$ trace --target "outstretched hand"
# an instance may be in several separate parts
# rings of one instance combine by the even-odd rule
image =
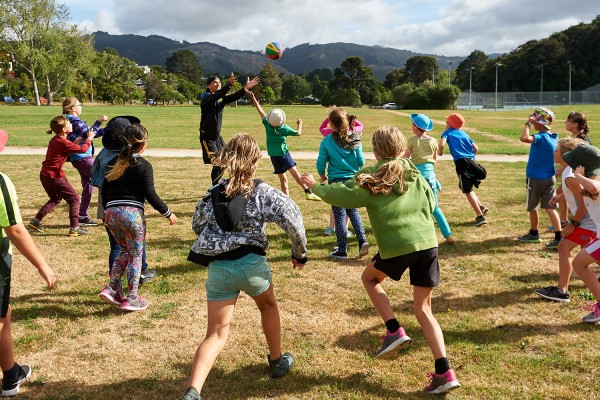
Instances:
[[[248,90],[259,84],[260,79],[257,77],[253,78],[251,81],[249,77],[248,77],[245,85],[245,89]]]
[[[309,173],[303,173],[301,177],[301,182],[309,188],[312,188],[316,183],[316,181],[313,175]]]
[[[233,72],[231,72],[229,79],[229,86],[233,87],[236,81],[235,77]]]
[[[580,175],[585,176],[585,167],[581,165],[580,165],[575,168],[574,172]]]

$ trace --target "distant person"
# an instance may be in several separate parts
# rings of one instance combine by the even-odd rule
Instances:
[[[436,204],[433,215],[440,230],[447,243],[451,245],[455,245],[455,240],[447,220],[439,205],[437,193],[441,190],[441,185],[437,179],[434,169],[437,158],[438,144],[436,139],[428,135],[427,132],[431,131],[434,125],[430,118],[424,114],[411,114],[413,136],[410,137],[407,142],[407,150],[402,157],[411,159],[411,160],[429,184],[435,196]]]
[[[459,187],[466,197],[469,203],[476,215],[474,226],[480,226],[488,223],[484,215],[490,210],[481,203],[478,197],[473,190],[473,187],[478,188],[482,180],[486,178],[486,170],[474,160],[478,151],[478,147],[465,131],[461,129],[464,125],[465,121],[463,115],[456,113],[452,113],[446,119],[446,130],[442,133],[440,141],[438,145],[438,155],[442,157],[444,147],[447,142],[451,154],[453,158],[456,170],[459,180]]]
[[[78,171],[81,179],[82,191],[78,217],[80,226],[96,226],[99,224],[90,218],[89,213],[89,207],[94,187],[90,182],[92,175],[91,170],[94,159],[93,156],[94,151],[93,144],[86,151],[79,153],[71,154],[69,158],[72,164]],[[99,129],[102,123],[108,120],[107,115],[101,115],[90,128],[80,117],[83,105],[76,97],[68,97],[63,100],[62,106],[63,112],[67,117],[73,126],[73,130],[67,135],[67,139],[73,142],[78,138],[86,138],[89,131],[93,132],[95,137],[100,137],[104,134],[104,130]]]
[[[520,242],[537,243],[541,242],[538,229],[539,223],[539,217],[538,206],[545,210],[549,217],[554,228],[554,239],[545,246],[549,249],[556,249],[561,238],[561,226],[555,203],[551,205],[550,201],[555,194],[555,186],[556,180],[555,175],[554,154],[558,141],[558,135],[550,131],[552,122],[555,118],[554,112],[546,108],[536,108],[525,124],[520,137],[521,142],[531,144],[526,170],[527,210],[529,212],[530,226],[529,232],[517,238]],[[536,133],[530,133],[532,127]]]
[[[287,147],[286,142],[288,136],[301,136],[303,123],[301,119],[297,119],[297,125],[298,129],[296,130],[285,124],[286,116],[282,109],[275,109],[270,112],[268,116],[261,107],[253,92],[249,91],[247,92],[260,116],[266,133],[267,151],[274,169],[274,173],[279,177],[281,190],[285,195],[289,196],[289,190],[286,172],[289,172],[305,193],[305,200],[320,201],[320,198],[312,193],[311,189],[302,183],[300,174],[296,168],[296,164],[291,155]]]
[[[40,253],[31,237],[22,222],[20,211],[17,202],[17,195],[14,185],[8,176],[0,172],[0,227],[2,232],[0,246],[0,365],[3,377],[1,395],[6,398],[19,394],[20,386],[31,377],[31,366],[16,363],[14,357],[13,340],[11,332],[11,308],[9,303],[11,287],[12,243],[27,260],[36,267],[39,273],[46,282],[48,289],[52,289],[57,283],[57,276]],[[0,153],[4,148],[8,136],[5,131],[0,131]]]
[[[80,197],[67,179],[66,175],[62,168],[70,154],[86,152],[90,147],[94,134],[93,130],[88,130],[84,138],[80,137],[73,142],[66,139],[67,135],[72,132],[73,126],[65,115],[61,115],[52,119],[48,133],[56,135],[49,141],[47,152],[40,173],[40,180],[44,189],[49,197],[48,201],[28,224],[29,228],[39,232],[44,232],[45,228],[42,223],[43,218],[48,214],[64,199],[69,205],[69,219],[70,223],[69,236],[77,236],[90,233],[80,225],[78,214],[80,207]]]
[[[227,94],[236,82],[234,74],[231,73],[227,84],[222,87],[220,79],[215,76],[209,77],[207,81],[207,89],[201,96],[200,140],[204,164],[212,164],[211,158],[221,150],[225,144],[221,134],[223,109],[228,104],[238,100],[249,90],[259,83],[259,78],[247,79],[246,85],[236,92],[230,95]],[[213,184],[217,184],[222,174],[222,170],[214,165],[211,172],[211,180]]]
[[[434,196],[429,185],[410,161],[401,157],[406,149],[406,140],[397,128],[390,126],[382,126],[375,131],[372,138],[373,152],[378,162],[375,166],[362,168],[352,180],[330,184],[318,184],[311,174],[303,174],[302,181],[308,185],[326,202],[341,207],[366,207],[379,250],[362,273],[362,282],[372,302],[387,328],[381,347],[375,354],[375,358],[390,358],[412,341],[395,316],[389,299],[381,283],[387,278],[398,281],[408,268],[413,292],[413,311],[434,357],[435,372],[428,374],[431,383],[424,389],[431,394],[441,394],[460,386],[447,358],[443,333],[432,312],[431,305],[432,289],[440,283],[440,272],[438,260],[438,244],[432,217],[435,204]]]
[[[226,344],[236,303],[241,290],[252,298],[260,312],[262,325],[269,352],[267,357],[271,378],[282,378],[294,364],[294,356],[281,350],[281,332],[279,311],[275,296],[271,270],[265,256],[269,245],[265,230],[266,222],[274,222],[287,233],[291,244],[291,261],[293,268],[302,269],[307,261],[306,237],[301,213],[296,204],[280,191],[259,180],[254,178],[261,155],[258,145],[252,137],[246,134],[238,134],[231,139],[213,162],[229,173],[229,179],[224,180],[210,190],[209,194],[198,202],[192,221],[192,229],[198,236],[190,252],[188,260],[208,267],[208,277],[205,284],[208,310],[206,335],[196,352],[187,391],[181,400],[199,400],[203,385],[218,356]]]

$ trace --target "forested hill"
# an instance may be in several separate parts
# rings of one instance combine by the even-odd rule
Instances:
[[[175,41],[164,37],[153,35],[147,37],[135,35],[111,35],[104,32],[95,32],[95,47],[98,52],[106,48],[113,48],[122,56],[130,59],[141,65],[164,65],[166,59],[173,51],[185,49],[192,50],[198,57],[202,68],[206,73],[219,72],[223,74],[233,71],[257,74],[268,60],[260,51],[249,51],[231,50],[216,44],[206,42],[192,43]],[[383,80],[386,74],[395,69],[403,68],[407,59],[422,54],[378,46],[369,46],[346,43],[312,44],[308,43],[285,49],[284,56],[274,64],[280,71],[295,73],[309,72],[319,68],[328,68],[333,70],[339,66],[342,60],[351,56],[360,56],[367,66],[371,68],[378,79]],[[465,57],[456,57],[434,56],[443,69],[451,61],[455,67]]]

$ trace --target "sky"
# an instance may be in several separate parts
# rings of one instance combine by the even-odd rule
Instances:
[[[178,41],[215,43],[230,49],[260,51],[271,41],[277,41],[285,48],[305,43],[318,44],[341,42],[380,46],[444,56],[466,56],[475,50],[481,50],[487,54],[510,52],[529,40],[545,38],[552,34],[582,22],[589,23],[600,13],[600,2],[596,0],[546,0],[542,2],[517,0],[271,0],[222,0],[217,2],[202,0],[57,0],[69,8],[73,23],[90,32],[103,31],[113,34],[159,35]]]

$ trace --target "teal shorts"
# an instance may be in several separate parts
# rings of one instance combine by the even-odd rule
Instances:
[[[236,260],[215,260],[211,261],[208,267],[208,278],[205,285],[207,298],[208,301],[221,301],[235,299],[239,294],[241,290],[252,297],[258,296],[267,290],[271,284],[272,276],[271,271],[265,256],[253,254],[249,254]]]

